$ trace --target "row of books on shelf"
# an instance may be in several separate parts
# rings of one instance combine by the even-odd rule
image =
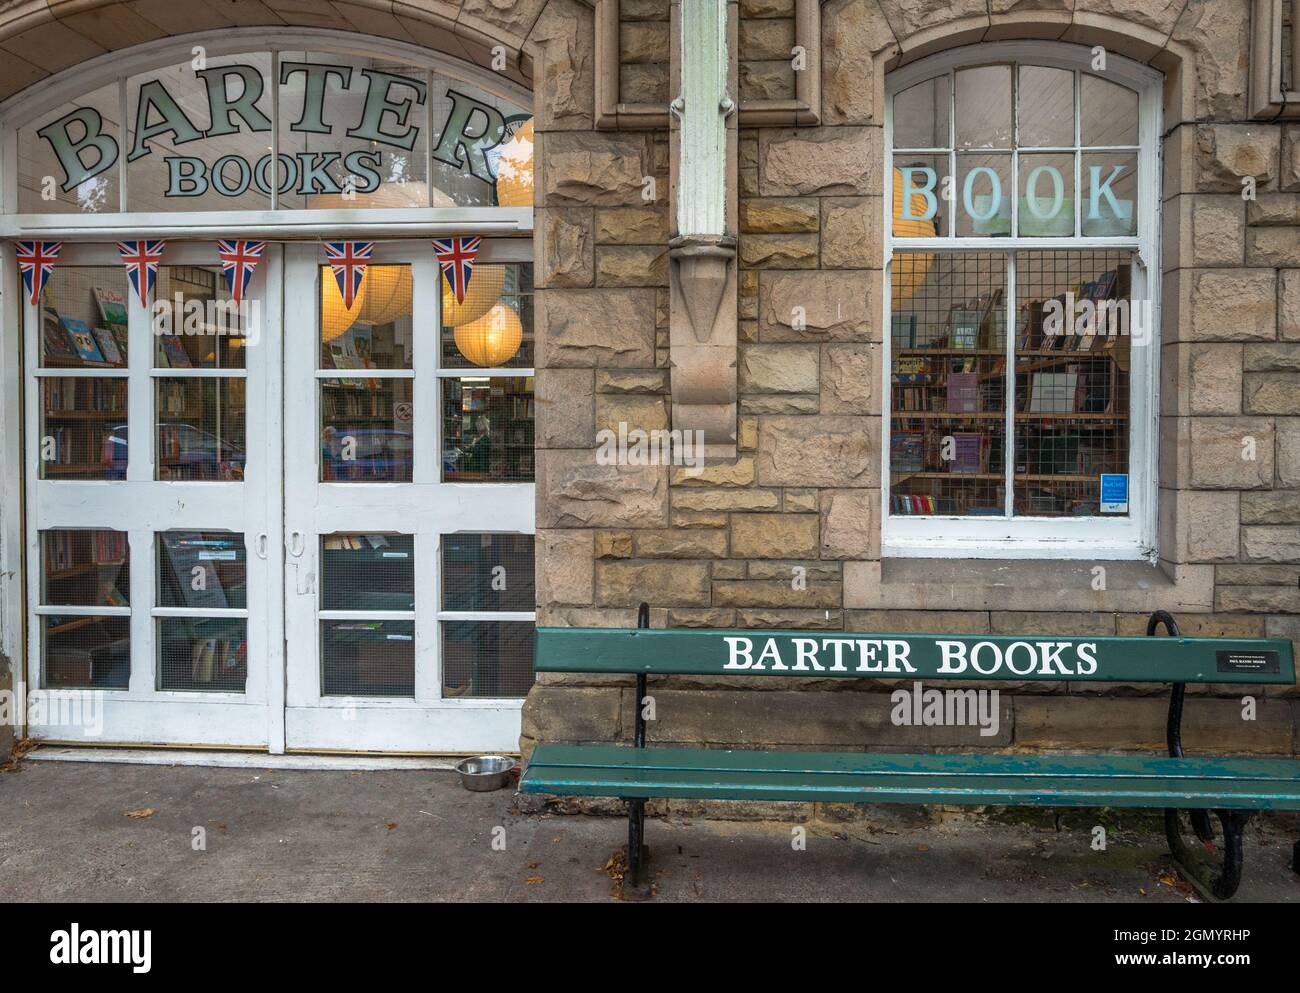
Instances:
[[[890,468],[895,473],[938,472],[956,474],[984,474],[1003,471],[1002,433],[950,432],[931,430],[894,430],[890,438]],[[1077,431],[1042,431],[1032,428],[1019,435],[1016,474],[1099,476],[1104,473],[1126,472],[1127,447],[1110,443],[1106,435],[1091,431],[1086,435]]]
[[[108,366],[124,366],[127,349],[127,314],[125,297],[117,291],[101,287],[92,287],[91,294],[99,312],[102,325],[93,327],[83,320],[61,316],[54,304],[51,288],[46,286],[42,311],[42,364],[50,365],[87,363]]]
[[[977,432],[955,432],[947,434],[937,431],[896,431],[891,434],[891,470],[898,472],[921,472],[928,471],[964,474],[988,472],[993,445],[991,436]]]
[[[42,381],[43,406],[46,413],[95,411],[126,414],[127,383],[122,379],[68,378],[47,378]]]
[[[1003,488],[998,487],[995,496],[989,496],[983,501],[960,494],[953,496],[936,496],[932,494],[893,494],[890,498],[890,510],[893,515],[932,515],[936,514],[968,516],[999,516],[1003,514],[1002,499]]]
[[[114,463],[116,452],[113,434],[103,434],[100,438],[87,437],[86,432],[75,426],[46,427],[44,437],[53,443],[42,446],[42,462],[47,465],[86,465],[92,457],[93,448],[99,447],[98,464],[107,465]],[[92,432],[100,429],[90,428]]]
[[[389,547],[389,540],[383,534],[334,534],[325,536],[322,540],[322,548],[327,551],[345,551],[376,550]]]
[[[241,678],[246,674],[247,658],[247,640],[243,637],[209,638],[194,640],[191,649],[191,679],[196,683],[226,683]]]
[[[127,557],[127,536],[126,532],[97,529],[88,533],[83,531],[55,530],[46,532],[44,537],[45,567],[47,573],[60,571],[86,564],[103,565],[118,565]]]
[[[1089,374],[1073,364],[1067,371],[1034,372],[1028,382],[1017,383],[1017,410],[1028,413],[1055,414],[1088,413],[1111,413],[1113,401],[1110,378],[1105,372]],[[896,413],[919,412],[942,412],[958,414],[998,411],[1004,405],[1003,386],[1000,379],[980,379],[977,373],[953,372],[942,382],[919,384],[896,384],[893,388],[892,410]]]
[[[327,418],[342,417],[388,417],[393,415],[394,400],[391,396],[377,391],[357,392],[348,391],[324,390],[321,397],[322,414]]]

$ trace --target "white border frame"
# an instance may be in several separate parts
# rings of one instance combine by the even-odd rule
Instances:
[[[886,80],[883,222],[885,248],[882,297],[881,480],[882,557],[1120,559],[1155,560],[1157,528],[1160,313],[1160,197],[1163,78],[1156,70],[1108,52],[1105,78],[1139,92],[1137,236],[1076,238],[980,237],[897,238],[893,236],[893,96],[908,87],[957,69],[996,63],[1031,64],[1090,73],[1091,49],[1047,40],[972,44],[927,57],[891,73]],[[1007,253],[1009,279],[1014,279],[1014,253],[1019,250],[1126,249],[1136,252],[1132,297],[1149,301],[1153,326],[1146,346],[1130,345],[1130,514],[1125,518],[1020,517],[988,518],[947,515],[894,515],[890,513],[891,353],[891,267],[894,253],[972,251]],[[1014,328],[1014,299],[1008,295],[1008,328]],[[1079,106],[1075,100],[1076,136]],[[1080,197],[1074,196],[1077,217]]]

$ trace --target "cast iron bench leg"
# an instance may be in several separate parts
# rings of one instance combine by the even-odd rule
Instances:
[[[645,900],[652,896],[651,887],[644,880],[644,863],[649,859],[649,850],[644,841],[644,809],[645,799],[628,799],[629,827],[628,831],[627,868],[620,887],[620,896],[626,900]]]
[[[1184,842],[1179,822],[1179,810],[1165,809],[1166,836],[1176,865],[1182,875],[1207,899],[1215,901],[1229,900],[1240,886],[1243,862],[1243,831],[1251,815],[1251,811],[1229,810],[1214,810],[1223,828],[1223,864],[1220,872],[1206,871],[1203,859],[1197,858],[1195,851]],[[1212,842],[1203,839],[1207,847],[1212,847]]]

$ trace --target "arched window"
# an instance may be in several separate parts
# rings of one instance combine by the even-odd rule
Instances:
[[[1154,548],[1156,369],[1158,350],[1158,254],[1160,76],[1116,55],[1060,44],[1004,43],[943,53],[898,70],[887,81],[886,137],[893,167],[886,171],[889,215],[886,354],[890,380],[883,489],[886,555],[1145,557]]]

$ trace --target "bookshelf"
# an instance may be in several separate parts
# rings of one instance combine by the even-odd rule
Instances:
[[[41,532],[41,604],[47,607],[63,606],[125,608],[129,605],[130,584],[127,533],[108,530],[57,530]],[[45,613],[41,616],[44,659],[44,686],[51,688],[75,688],[80,687],[125,688],[129,680],[129,616],[122,613],[99,615]]]
[[[535,406],[532,377],[497,377],[485,379],[467,377],[443,379],[443,446],[444,480],[451,481],[531,482],[534,478],[534,440]]]
[[[1100,474],[1127,472],[1129,425],[1128,403],[1129,337],[1102,323],[1082,328],[1067,323],[1062,331],[1049,318],[1080,299],[1096,303],[1129,299],[1129,266],[1119,264],[1050,297],[1034,293],[1045,285],[1060,286],[1060,273],[1024,280],[1013,336],[1006,335],[1007,308],[999,290],[953,302],[944,319],[931,311],[895,313],[892,328],[890,475],[890,513],[1001,517],[1006,511],[1008,482],[1014,515],[1091,516],[1099,512]],[[1006,465],[1008,431],[1015,462]],[[917,317],[928,318],[918,335]],[[1008,365],[1015,373],[1008,384]]]

